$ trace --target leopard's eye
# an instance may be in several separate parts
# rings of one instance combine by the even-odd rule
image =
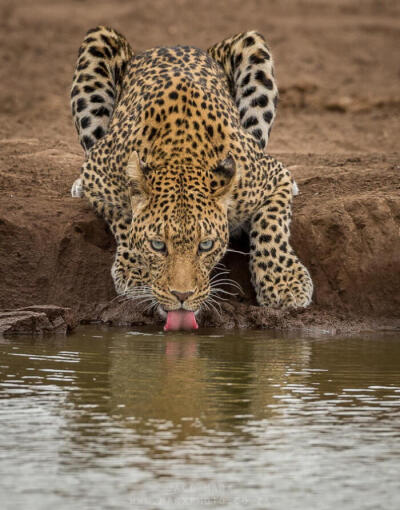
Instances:
[[[201,252],[205,252],[209,251],[213,248],[214,244],[214,241],[212,240],[204,240],[206,241],[201,241],[199,244],[199,251]]]
[[[165,242],[158,240],[151,240],[150,243],[151,246],[155,251],[160,252],[165,252],[166,250],[166,246]]]

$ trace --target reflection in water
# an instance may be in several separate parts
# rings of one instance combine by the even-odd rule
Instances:
[[[213,330],[194,333],[165,334],[148,330],[137,332],[83,327],[80,332],[66,339],[16,339],[0,341],[0,495],[3,508],[94,508],[171,509],[224,508],[241,509],[245,505],[252,509],[379,509],[398,508],[400,504],[400,337],[393,334],[344,339],[327,337],[322,339],[274,336],[270,333],[249,331],[233,333]]]

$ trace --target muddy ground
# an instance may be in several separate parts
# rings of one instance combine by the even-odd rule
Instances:
[[[315,284],[314,304],[309,310],[285,313],[255,308],[244,255],[229,255],[227,263],[245,291],[236,302],[223,304],[222,315],[203,315],[202,324],[232,327],[317,327],[336,332],[375,327],[400,327],[400,168],[399,145],[400,121],[400,67],[398,52],[400,45],[400,3],[396,0],[301,0],[257,1],[121,0],[108,1],[0,0],[0,308],[7,309],[37,305],[70,306],[81,321],[99,319],[113,323],[151,323],[156,319],[132,308],[132,304],[112,301],[115,296],[110,275],[114,243],[103,221],[96,217],[84,200],[70,198],[69,191],[83,161],[69,109],[69,89],[78,48],[87,29],[103,23],[122,31],[135,49],[182,43],[204,47],[242,30],[257,29],[267,37],[275,57],[281,100],[268,151],[291,167],[302,194],[295,199],[292,241],[303,262],[310,268]],[[235,242],[235,247],[246,251],[246,238]]]

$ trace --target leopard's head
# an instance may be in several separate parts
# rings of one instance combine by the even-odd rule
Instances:
[[[179,310],[195,313],[213,299],[210,284],[210,273],[226,251],[229,239],[227,211],[232,190],[239,176],[233,156],[229,155],[206,170],[197,164],[183,165],[175,160],[166,164],[142,163],[137,154],[132,153],[127,168],[131,193],[132,221],[128,239],[128,251],[120,249],[113,272],[117,291],[139,300],[147,300],[150,306],[158,307],[161,314]],[[116,268],[124,268],[116,277]]]

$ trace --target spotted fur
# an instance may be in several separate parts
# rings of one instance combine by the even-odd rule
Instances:
[[[131,47],[124,37],[117,32],[106,27],[98,27],[88,31],[80,49],[71,91],[71,103],[72,113],[81,144],[86,152],[107,132],[109,123],[114,110],[114,106],[118,101],[121,94],[122,81],[127,65],[133,54]]]
[[[211,304],[216,289],[210,283],[210,273],[227,249],[230,231],[239,226],[248,226],[251,244],[250,269],[259,305],[307,306],[311,300],[312,282],[308,272],[294,253],[289,242],[292,190],[291,174],[282,164],[263,152],[275,113],[277,90],[273,75],[272,58],[263,38],[255,32],[240,34],[213,47],[207,52],[186,46],[156,48],[134,55],[125,39],[111,29],[97,26],[84,40],[74,78],[72,104],[75,122],[86,156],[79,183],[95,210],[107,220],[117,240],[117,252],[112,272],[117,292],[136,298],[140,296],[167,311],[182,307],[194,311]],[[112,112],[98,124],[98,116],[93,111],[93,98],[101,91],[106,109]],[[87,92],[83,85],[87,78],[92,85],[99,83],[98,89]],[[82,127],[82,118],[91,118],[89,126]],[[101,126],[104,133],[90,130]],[[201,249],[210,242],[210,250]],[[164,243],[164,250],[154,248]],[[84,107],[77,111],[79,100]],[[82,63],[87,68],[78,70]]]
[[[266,149],[273,122],[275,118],[278,101],[278,90],[274,75],[274,68],[272,55],[262,35],[253,31],[236,35],[217,44],[208,49],[208,53],[222,66],[227,76],[232,96],[238,109],[242,126],[252,134],[259,142],[262,149]]]

